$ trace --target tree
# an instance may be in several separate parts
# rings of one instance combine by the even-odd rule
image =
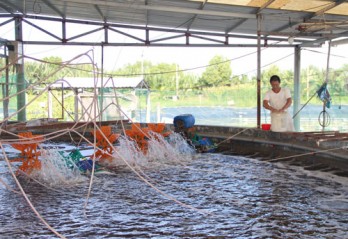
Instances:
[[[132,77],[142,76],[142,74],[147,72],[152,66],[152,63],[149,61],[137,61],[134,63],[125,65],[124,67],[117,69],[117,71],[112,73],[113,74],[115,74],[119,76]]]
[[[218,55],[216,55],[209,61],[209,65],[203,73],[201,78],[199,81],[200,86],[209,86],[207,87],[216,86],[228,85],[231,83],[231,79],[232,71],[230,65],[230,60],[222,56]]]
[[[261,82],[262,88],[268,88],[270,87],[269,82],[271,76],[274,75],[278,75],[282,80],[281,73],[281,72],[278,66],[274,65],[271,66],[271,67],[263,71],[262,70],[261,77]]]
[[[170,64],[166,63],[160,63],[158,64],[153,66],[149,69],[147,69],[146,74],[147,72],[146,80],[149,85],[151,89],[160,90],[175,90],[176,85],[175,80],[177,67],[175,63]]]
[[[329,89],[331,94],[334,95],[342,96],[346,95],[347,90],[348,90],[347,86],[348,82],[348,64],[345,64],[339,69],[335,71],[334,71],[330,74],[330,78],[328,82],[330,89]]]
[[[141,76],[143,70],[145,80],[149,86],[153,90],[170,90],[172,91],[176,89],[175,79],[176,77],[176,72],[178,69],[179,88],[191,86],[186,80],[191,78],[185,77],[184,73],[180,71],[177,67],[175,63],[161,63],[154,65],[149,61],[145,61],[142,63],[139,61],[133,64],[129,64],[122,68],[117,70],[116,73],[117,75],[130,76]]]
[[[26,79],[30,84],[34,84],[38,82],[47,83],[51,83],[58,79],[62,76],[65,75],[62,70],[58,71],[59,68],[61,63],[62,63],[62,59],[59,57],[52,56],[50,57],[46,57],[42,59],[45,62],[26,62],[25,65],[25,71]]]
[[[50,57],[42,58],[43,62],[39,62],[29,61],[25,62],[24,69],[26,81],[30,84],[38,84],[36,83],[47,84],[52,83],[59,79],[66,77],[93,77],[93,71],[94,69],[92,64],[80,64],[78,65],[72,64],[62,67],[62,59],[59,57],[52,56]]]
[[[232,85],[230,86],[234,85],[238,85],[247,84],[251,82],[248,76],[249,75],[241,74],[243,75],[234,76],[232,77],[231,82]]]
[[[324,81],[325,76],[325,72],[317,67],[313,65],[311,65],[301,71],[301,87],[302,97],[307,101],[316,93]]]
[[[196,75],[188,73],[189,74],[184,74],[181,72],[182,74],[178,75],[180,76],[179,83],[179,88],[185,91],[191,89],[195,88],[196,84],[197,84],[199,79]]]
[[[280,74],[281,76],[282,86],[285,87],[292,89],[294,86],[294,72],[291,70],[286,70]]]

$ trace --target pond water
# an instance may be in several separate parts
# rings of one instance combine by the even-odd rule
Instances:
[[[72,185],[48,187],[22,177],[20,181],[29,198],[37,210],[48,223],[66,238],[348,238],[348,178],[317,171],[307,171],[299,167],[286,165],[281,163],[271,163],[245,157],[216,154],[192,154],[185,158],[167,162],[161,161],[149,163],[137,169],[138,175],[126,167],[116,167],[107,174],[98,174],[94,177],[91,195],[85,208],[89,182],[89,176],[83,176],[84,180]],[[0,161],[0,200],[0,238],[57,238],[36,216],[21,195],[13,192],[8,187],[18,190],[7,169],[4,161]],[[140,174],[148,183],[141,179]]]
[[[256,127],[257,123],[257,108],[220,107],[219,106],[211,107],[192,107],[188,106],[186,107],[172,107],[162,108],[160,112],[151,112],[150,119],[151,122],[160,122],[173,123],[173,118],[178,115],[183,114],[190,114],[194,115],[197,125],[233,126],[244,127]],[[318,122],[318,118],[323,109],[321,105],[307,105],[300,113],[301,120],[300,121],[300,131],[318,131],[323,129]],[[337,105],[333,104],[330,109],[326,109],[326,111],[330,117],[329,124],[326,128],[328,130],[338,130],[344,132],[348,131],[347,125],[348,121],[347,114],[348,116],[348,105]],[[135,112],[136,120],[140,122],[147,122],[146,115],[146,110]],[[262,123],[270,123],[270,112],[262,108],[261,115],[261,119]],[[294,115],[295,112],[291,109],[289,114]]]

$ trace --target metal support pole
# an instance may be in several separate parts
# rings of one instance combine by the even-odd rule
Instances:
[[[151,93],[149,89],[147,90],[146,101],[146,122],[149,123],[151,122],[151,102],[150,98],[152,97],[150,95]]]
[[[331,39],[328,43],[328,49],[327,62],[326,73],[325,82],[327,85],[329,80],[330,64],[331,48]],[[325,131],[325,127],[328,126],[326,120],[327,122],[326,113],[326,101],[324,101],[323,104],[323,118],[322,131]]]
[[[261,34],[260,36],[261,28],[261,16],[259,13],[257,16],[258,31],[257,36],[258,34],[257,43],[257,128],[260,128],[261,124]]]
[[[74,88],[74,121],[77,122],[79,118],[79,114],[78,110],[79,100],[78,88]]]
[[[9,83],[10,85],[9,76],[9,69],[10,68],[6,67],[5,72],[5,76],[6,78],[5,83],[3,86],[2,84],[3,96],[5,99],[3,102],[3,113],[4,119],[7,119],[9,116]],[[7,53],[5,52],[5,57],[6,55],[5,63],[7,67],[9,63],[9,62]],[[8,120],[4,121],[7,122],[7,121]],[[6,51],[6,47],[5,50]]]
[[[101,111],[100,118],[100,122],[102,122],[104,118],[103,116],[104,114],[103,102],[104,100],[104,83],[103,79],[104,75],[104,45],[102,45],[101,48],[101,77],[100,92],[100,113]]]
[[[293,111],[294,113],[299,112],[293,120],[294,120],[294,125],[295,131],[300,131],[300,113],[299,111],[301,102],[300,86],[300,82],[301,76],[300,78],[301,66],[301,48],[299,47],[295,47],[294,51],[294,87],[293,106]]]
[[[51,89],[48,89],[48,100],[47,98],[48,102],[48,118],[52,118],[53,116],[53,108],[52,97],[52,93]]]
[[[175,76],[176,84],[176,100],[178,100],[179,96],[178,98],[179,94],[179,84],[178,69],[178,64],[176,64],[176,72]]]
[[[23,34],[22,27],[22,19],[21,17],[17,17],[16,19],[15,17],[15,38],[18,43],[17,45],[17,49],[15,49],[18,53],[18,57],[22,58],[20,59],[19,59],[15,65],[17,78],[17,92],[22,92],[17,95],[17,110],[23,109],[18,113],[18,121],[22,122],[26,121],[26,94],[25,90],[26,88],[26,84],[24,74],[24,61],[22,57],[21,53],[23,52],[23,48],[22,43],[23,37],[22,32]]]

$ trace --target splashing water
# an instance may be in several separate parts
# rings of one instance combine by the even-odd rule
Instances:
[[[72,186],[86,181],[86,177],[83,176],[77,167],[71,162],[69,158],[64,157],[61,153],[59,153],[58,149],[47,149],[49,150],[41,149],[41,155],[40,160],[42,165],[41,170],[37,170],[32,173],[31,176],[41,182],[47,184],[52,187],[53,186],[57,186],[61,187]],[[72,168],[71,169],[71,165],[74,165]]]
[[[191,156],[195,153],[195,149],[189,145],[183,137],[179,134],[173,133],[169,136],[167,140],[161,135],[153,132],[150,132],[149,146],[147,156],[150,162],[157,163],[180,163],[185,162],[191,160]]]
[[[121,136],[119,139],[119,146],[116,147],[116,153],[114,153],[112,161],[108,163],[108,166],[113,166],[117,167],[122,166],[127,166],[126,162],[132,166],[147,167],[151,165],[153,166],[159,163],[164,163],[168,164],[173,163],[181,163],[190,160],[195,151],[186,141],[181,135],[175,133],[171,134],[166,140],[162,135],[153,132],[149,132],[148,147],[147,151],[148,152],[144,153],[140,150],[135,141],[129,140],[128,138]]]
[[[138,147],[135,141],[129,139],[123,136],[120,136],[118,140],[120,145],[116,147],[116,151],[113,155],[113,157],[112,161],[108,163],[108,166],[117,166],[115,167],[123,166],[127,166],[126,161],[129,165],[136,166],[134,165],[142,166],[146,165],[148,162],[148,160]]]
[[[169,137],[165,138],[161,135],[153,132],[149,132],[150,137],[148,140],[148,149],[146,153],[142,152],[135,141],[123,136],[119,137],[119,145],[118,145],[111,161],[105,161],[105,166],[112,167],[127,167],[128,164],[132,167],[157,167],[166,164],[182,164],[190,162],[195,151],[180,134],[172,133]],[[86,182],[86,178],[68,155],[64,152],[56,148],[52,148],[48,149],[41,149],[41,154],[40,158],[41,164],[41,169],[33,171],[30,175],[31,178],[51,187],[68,187],[75,186],[83,182]]]

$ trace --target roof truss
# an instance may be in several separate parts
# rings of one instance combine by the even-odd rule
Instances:
[[[281,46],[293,47],[295,45],[306,46],[317,46],[328,40],[338,40],[342,43],[342,38],[348,38],[348,0],[241,0],[237,1],[217,0],[179,0],[175,1],[163,0],[142,0],[130,2],[126,0],[3,0],[0,4],[0,18],[21,19],[24,24],[28,24],[54,39],[53,41],[39,41],[23,39],[25,44],[66,44],[83,45],[90,44],[94,45],[165,46],[222,46],[226,47],[241,46],[251,46],[255,44],[230,44],[232,38],[239,38],[256,39],[260,33],[264,46],[273,40],[281,42]],[[97,27],[95,29],[72,36],[67,36],[68,23],[82,24]],[[61,22],[61,33],[52,33],[49,27],[38,26],[35,21],[50,21]],[[103,42],[86,42],[83,38],[99,31],[104,31]],[[109,38],[110,33],[116,33],[132,39],[132,43],[113,41]],[[141,30],[142,34],[125,33],[124,28]],[[154,32],[166,33],[171,36],[153,38]],[[294,45],[287,44],[287,37],[295,38]],[[200,39],[200,43],[195,43],[195,39]],[[259,23],[263,28],[258,29]]]

